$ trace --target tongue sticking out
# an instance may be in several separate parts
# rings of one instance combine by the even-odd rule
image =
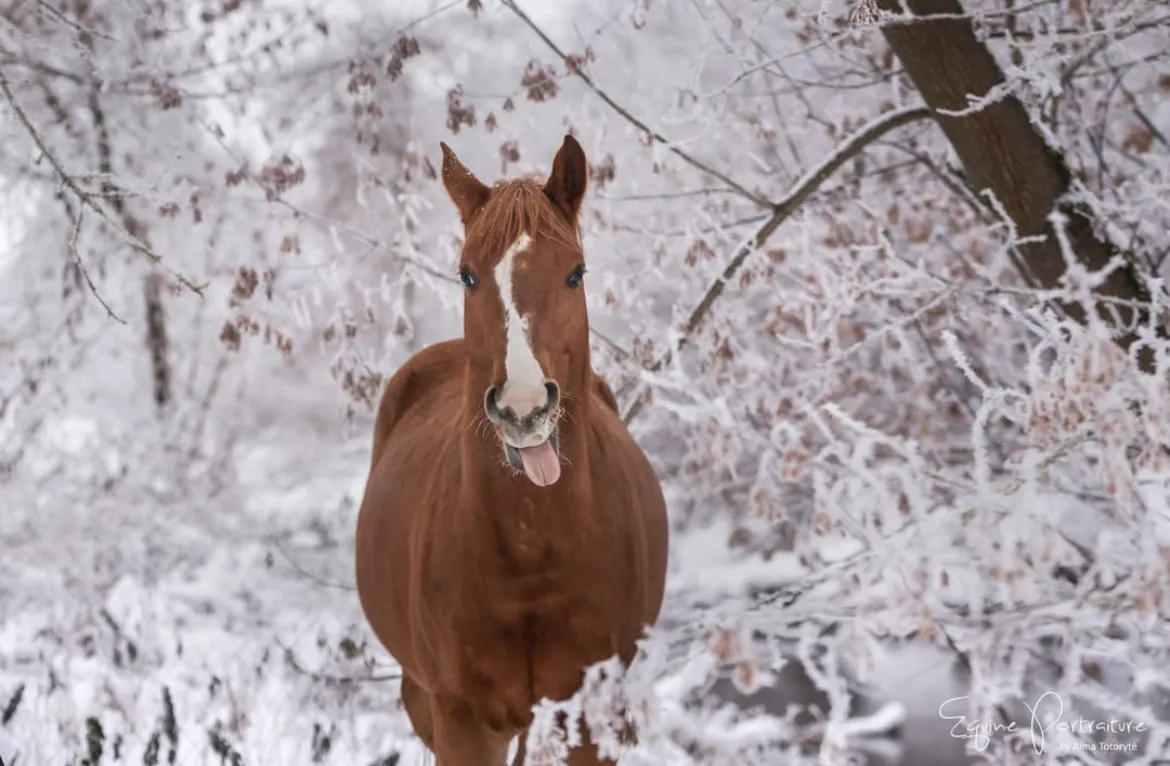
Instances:
[[[521,459],[525,473],[532,482],[539,486],[547,486],[553,484],[559,479],[561,471],[560,462],[552,443],[551,439],[535,447],[517,449]]]

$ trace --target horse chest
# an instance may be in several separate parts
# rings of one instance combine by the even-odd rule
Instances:
[[[461,700],[493,731],[520,730],[530,723],[532,706],[542,698],[565,699],[578,688],[585,666],[610,656],[619,650],[619,633],[586,603],[569,603],[542,616],[529,615],[518,621],[500,622],[484,614],[482,621],[453,626],[441,664],[445,670],[445,687],[452,696]]]
[[[547,563],[547,558],[554,552],[555,530],[550,527],[549,512],[556,509],[538,509],[531,499],[523,498],[515,503],[510,513],[506,512],[496,517],[494,525],[497,552],[507,565],[525,570]]]

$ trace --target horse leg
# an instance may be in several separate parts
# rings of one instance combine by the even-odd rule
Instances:
[[[434,752],[434,724],[432,716],[431,696],[411,677],[403,671],[400,696],[405,710],[415,733],[428,749]]]
[[[465,706],[461,703],[433,698],[431,709],[433,724],[434,744],[437,766],[506,766],[507,752],[511,736],[493,731],[474,720]]]
[[[607,758],[602,758],[598,753],[596,746],[591,743],[589,733],[584,721],[579,721],[579,732],[582,745],[570,751],[567,762],[568,766],[612,766],[615,762]],[[519,735],[517,752],[511,766],[525,766],[527,729]],[[636,738],[631,730],[622,733],[622,739],[625,744],[630,745],[636,744]],[[564,726],[564,720],[562,715],[560,726]]]
[[[512,766],[525,766],[526,750],[526,739],[528,735],[528,730],[526,729],[518,735],[517,740],[518,744],[517,751],[512,763]]]
[[[578,747],[571,750],[566,762],[567,766],[614,766],[616,762],[608,758],[602,758],[598,752],[598,748],[592,742],[585,722],[581,720],[578,725],[580,737],[582,744]]]

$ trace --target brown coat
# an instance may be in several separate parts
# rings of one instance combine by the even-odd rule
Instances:
[[[436,344],[417,353],[388,381],[377,416],[370,473],[359,516],[356,546],[357,586],[362,607],[374,632],[403,668],[403,702],[417,734],[438,756],[438,766],[500,766],[509,740],[528,728],[532,706],[544,698],[563,700],[576,692],[587,666],[616,654],[629,663],[645,627],[656,622],[663,598],[668,540],[666,505],[654,469],[621,422],[611,389],[589,366],[587,325],[581,300],[581,323],[567,318],[569,309],[546,304],[563,294],[549,287],[574,257],[563,237],[538,225],[551,211],[575,226],[584,174],[574,164],[585,157],[572,139],[566,139],[548,183],[570,186],[557,207],[558,196],[524,178],[481,192],[458,187],[477,182],[445,147],[444,178],[469,230],[464,263],[485,268],[500,258],[500,252],[473,252],[479,243],[508,241],[509,236],[473,236],[493,220],[508,220],[533,236],[533,268],[515,281],[518,291],[549,275],[539,295],[515,297],[531,326],[554,314],[560,319],[529,332],[535,356],[561,389],[555,422],[563,473],[551,486],[538,486],[507,465],[497,429],[484,416],[484,393],[501,376],[503,344],[495,331],[476,336],[474,346],[462,338]],[[464,325],[494,322],[487,295],[468,295]],[[549,209],[491,217],[493,195],[503,204],[549,205]],[[600,764],[592,746],[574,752],[571,764]],[[507,184],[533,188],[507,191]]]

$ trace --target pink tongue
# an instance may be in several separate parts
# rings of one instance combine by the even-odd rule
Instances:
[[[536,447],[518,449],[525,472],[529,479],[538,486],[547,486],[556,482],[559,478],[561,471],[559,460],[550,440],[549,440]]]

